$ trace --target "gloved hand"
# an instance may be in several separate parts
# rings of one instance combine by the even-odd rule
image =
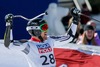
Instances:
[[[5,21],[9,23],[12,22],[13,14],[7,14],[5,17]]]
[[[70,12],[73,18],[73,23],[78,24],[78,23],[80,20],[80,13],[81,13],[77,8],[73,7],[74,8],[71,8]]]
[[[78,24],[80,20],[79,18],[75,17],[73,17],[73,23],[77,25],[78,25]]]
[[[70,12],[73,17],[78,18],[80,17],[80,13],[81,13],[77,8],[73,7],[74,8],[71,8]]]

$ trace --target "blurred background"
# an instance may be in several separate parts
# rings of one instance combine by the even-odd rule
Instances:
[[[98,22],[94,20],[93,20],[94,19],[99,20],[100,20],[100,6],[99,8],[100,4],[100,0],[58,0],[58,5],[64,7],[72,8],[74,6],[78,8],[78,9],[82,11],[82,8],[83,10],[86,6],[87,8],[88,9],[84,12],[82,13],[87,15],[93,18],[92,20],[91,18],[91,20],[95,21],[95,22],[97,26],[96,25],[96,30],[99,34],[100,36],[100,29],[99,25],[100,27],[100,22]],[[86,19],[86,18],[85,16],[81,22],[83,25],[84,20],[87,20],[85,22],[89,21]],[[88,12],[87,13],[87,11],[88,11]]]
[[[22,15],[28,18],[32,18],[37,15],[41,13],[45,12],[48,7],[50,3],[55,3],[60,7],[67,8],[69,9],[73,7],[77,7],[80,11],[85,10],[83,9],[87,7],[87,10],[89,10],[84,13],[87,14],[87,15],[92,17],[98,20],[100,20],[100,6],[99,8],[100,4],[100,0],[0,0],[0,39],[3,39],[6,26],[5,25],[5,15],[8,15],[6,14],[11,13],[15,15]],[[29,39],[30,37],[27,31],[26,30],[27,21],[20,18],[16,18],[12,21],[14,22],[13,25],[13,31],[14,39]],[[100,22],[95,21],[95,22],[97,25],[96,31],[99,33],[100,36],[100,29],[99,25],[100,27]],[[83,23],[84,25],[84,22]]]
[[[65,7],[69,7],[70,8],[74,6],[78,7],[80,10],[82,8],[82,4],[85,3],[88,5],[88,9],[93,13],[91,14],[99,14],[100,12],[100,6],[99,8],[100,4],[100,0],[58,0],[59,7],[60,6]]]

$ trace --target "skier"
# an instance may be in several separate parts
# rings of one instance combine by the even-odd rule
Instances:
[[[30,62],[30,67],[56,67],[56,63],[54,55],[53,48],[55,46],[60,45],[65,42],[66,43],[68,43],[72,41],[77,29],[77,27],[79,20],[79,16],[78,19],[75,15],[73,18],[73,21],[70,27],[65,35],[55,36],[53,36],[47,35],[48,30],[48,26],[45,20],[37,18],[38,19],[33,20],[28,22],[26,29],[31,36],[31,39],[24,43],[20,45],[18,45],[14,44],[9,46],[9,48],[14,48],[11,46],[16,46],[25,53],[28,57],[28,62]]]

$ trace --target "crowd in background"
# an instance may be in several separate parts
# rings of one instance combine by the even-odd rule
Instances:
[[[96,31],[96,25],[95,21],[90,18],[83,15],[80,15],[80,21],[78,25],[76,34],[72,42],[70,43],[75,43],[79,44],[90,45],[100,46],[100,39],[98,33]],[[68,15],[62,18],[62,20],[61,20],[66,30],[67,32],[67,30],[70,25],[72,21],[72,17],[71,19],[72,15],[71,17],[70,12]],[[86,15],[88,16],[91,16],[91,13],[88,9],[86,4],[84,3],[82,4],[81,13]]]

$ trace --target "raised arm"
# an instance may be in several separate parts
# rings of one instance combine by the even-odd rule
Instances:
[[[70,23],[69,28],[66,33],[65,35],[55,36],[50,37],[58,41],[65,41],[70,42],[74,39],[77,29],[77,27],[79,23],[79,18],[80,20],[79,16],[78,12],[80,12],[74,9],[76,8],[72,8],[71,11],[72,18],[71,19]],[[76,11],[76,12],[75,13],[75,11]]]

